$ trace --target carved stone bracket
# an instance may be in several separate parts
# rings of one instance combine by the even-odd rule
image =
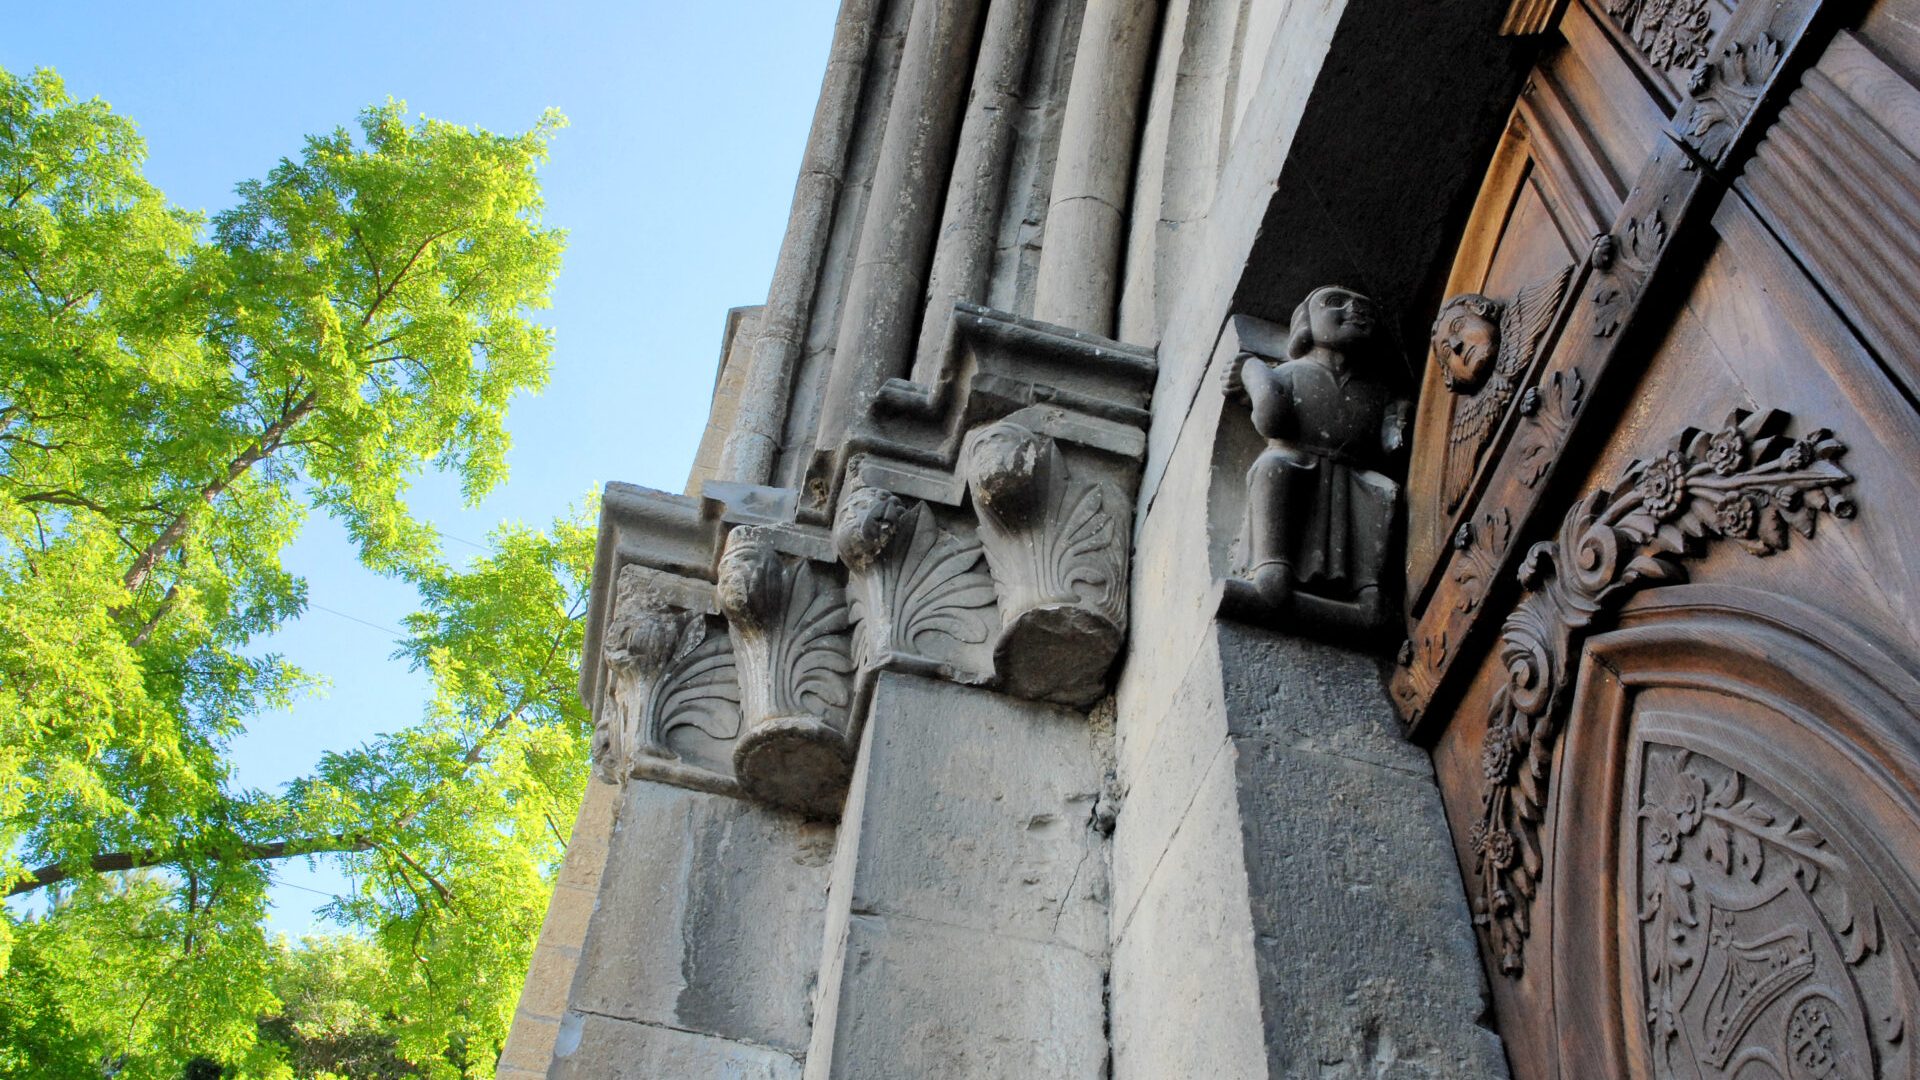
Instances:
[[[1004,688],[1019,696],[1083,705],[1098,697],[1125,632],[1130,502],[1114,485],[1076,471],[1055,440],[1012,421],[1003,421],[976,430],[968,437],[963,465],[1000,604],[1001,627],[993,648],[995,671]]]
[[[735,787],[730,752],[741,731],[740,694],[729,634],[712,612],[711,586],[630,564],[619,571],[614,607],[602,638],[605,694],[596,707],[593,753],[596,772],[603,781],[616,783],[630,775],[647,775],[700,788],[731,793]]]
[[[1482,744],[1483,788],[1481,816],[1470,833],[1475,863],[1474,913],[1506,975],[1519,974],[1543,864],[1539,835],[1548,800],[1553,751],[1565,720],[1565,701],[1582,640],[1640,589],[1685,580],[1684,559],[1697,555],[1712,541],[1733,541],[1759,557],[1787,548],[1791,531],[1811,537],[1820,513],[1851,518],[1854,506],[1837,490],[1853,480],[1836,462],[1847,448],[1824,429],[1796,438],[1785,435],[1786,413],[1735,411],[1718,431],[1685,430],[1660,456],[1630,466],[1618,486],[1589,494],[1563,521],[1556,540],[1533,545],[1519,569],[1524,595],[1503,624],[1499,655],[1508,680],[1494,692]]]
[[[985,569],[982,544],[943,528],[929,505],[880,488],[858,487],[843,497],[833,532],[835,549],[848,569],[856,671],[863,672],[885,666],[973,682],[985,682],[989,668],[984,650],[996,621],[994,584]]]
[[[738,526],[730,533],[718,567],[715,589],[718,605],[728,618],[741,689],[742,731],[733,751],[733,768],[744,790],[765,802],[817,816],[836,816],[851,772],[853,748],[848,737],[852,661],[848,638],[848,608],[843,590],[812,560],[781,551],[774,526]]]
[[[956,307],[950,344],[930,385],[889,380],[843,444],[817,453],[801,489],[708,481],[697,498],[610,483],[603,498],[580,690],[596,717],[595,762],[605,780],[637,776],[762,801],[820,817],[837,815],[855,753],[861,675],[885,668],[999,688],[1016,695],[1082,705],[1097,698],[1125,630],[1128,539],[1155,370],[1152,351],[970,305]],[[980,471],[1004,436],[1033,451],[1027,459]],[[963,462],[972,435],[989,449]]]

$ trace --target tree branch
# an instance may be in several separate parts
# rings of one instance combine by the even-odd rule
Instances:
[[[124,583],[129,591],[137,591],[146,580],[154,567],[187,533],[198,505],[210,505],[229,487],[253,466],[276,451],[289,431],[315,409],[318,391],[316,387],[286,410],[280,418],[263,430],[259,438],[246,450],[230,462],[223,476],[208,483],[199,492],[200,502],[178,512],[142,552],[125,576]]]
[[[368,851],[376,845],[364,834],[355,833],[246,844],[231,852],[210,847],[201,856],[219,862],[244,862],[269,861],[315,854]],[[185,861],[192,853],[177,848],[166,852],[147,848],[134,851],[94,855],[88,862],[86,870],[96,873],[118,872],[167,865]],[[29,893],[70,879],[74,876],[64,864],[53,863],[30,872],[29,877],[10,886],[7,893],[8,897]]]

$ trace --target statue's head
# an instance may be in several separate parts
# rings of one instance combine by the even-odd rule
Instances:
[[[718,605],[733,623],[753,626],[767,625],[776,615],[783,601],[783,560],[765,527],[740,525],[730,532],[716,570],[715,597]]]
[[[1288,346],[1289,357],[1298,359],[1318,347],[1350,357],[1372,339],[1377,321],[1377,307],[1369,298],[1341,286],[1326,286],[1314,290],[1296,308],[1291,319]]]
[[[967,450],[970,485],[976,500],[1004,518],[1023,518],[1034,510],[1033,504],[1045,487],[1043,473],[1046,447],[1040,436],[1023,426],[1008,420],[1002,420],[979,430],[971,436]]]
[[[1470,293],[1452,297],[1442,307],[1431,332],[1431,352],[1449,392],[1463,393],[1474,390],[1483,382],[1491,369],[1497,354],[1502,305],[1480,294]]]

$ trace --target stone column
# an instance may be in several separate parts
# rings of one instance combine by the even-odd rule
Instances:
[[[940,199],[947,185],[985,0],[913,0],[914,8],[842,314],[832,370],[822,401],[817,444],[822,449],[836,447],[871,396],[887,378],[905,373],[911,365],[915,331],[940,215]]]
[[[1121,271],[1120,257],[1145,71],[1161,16],[1158,0],[1088,0],[1066,103],[1060,145],[1036,285],[1034,319],[1106,336],[1113,333]]]
[[[1095,1079],[1105,1076],[1104,987],[1106,924],[1106,842],[1095,822],[1105,768],[1104,736],[1080,713],[1007,697],[991,691],[884,671],[878,675],[831,874],[826,948],[805,1075],[812,1080],[897,1080],[902,1077]]]

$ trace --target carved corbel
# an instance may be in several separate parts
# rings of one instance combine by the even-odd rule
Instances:
[[[961,460],[1001,612],[1001,627],[993,648],[995,672],[1005,690],[1020,696],[1084,706],[1099,696],[1126,629],[1129,500],[1111,482],[1077,473],[1054,439],[1005,419],[971,432],[966,441]]]
[[[856,671],[887,667],[970,681],[984,681],[987,664],[984,648],[995,625],[993,581],[984,568],[981,542],[944,529],[926,502],[905,499],[893,492],[875,487],[857,487],[843,498],[832,530],[835,549],[848,570]]]
[[[693,583],[629,564],[619,571],[614,604],[601,641],[604,697],[596,711],[592,751],[597,776],[614,784],[631,775],[644,775],[702,789],[731,793],[736,790],[730,759],[731,745],[740,736],[740,693],[729,636]]]
[[[744,791],[764,802],[820,817],[836,817],[852,770],[853,748],[847,734],[852,664],[848,638],[848,609],[843,589],[809,559],[781,551],[770,526],[739,526],[731,531],[717,568],[716,599],[729,624],[741,691],[742,731],[732,753],[733,769]]]

